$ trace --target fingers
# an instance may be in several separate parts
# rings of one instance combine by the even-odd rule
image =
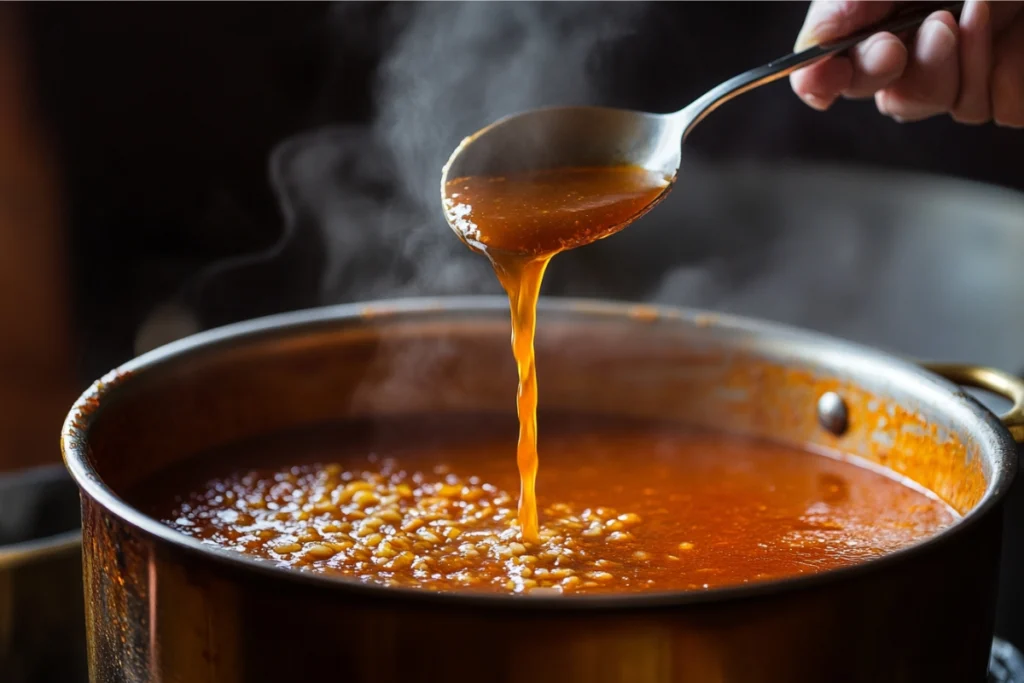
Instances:
[[[791,84],[795,93],[809,105],[818,110],[826,110],[840,95],[850,98],[865,98],[885,87],[900,77],[907,63],[907,49],[897,37],[890,33],[878,33],[851,50],[850,57],[837,57],[823,61],[794,73],[791,77]]]
[[[993,119],[1000,125],[1024,128],[1024,1],[967,0],[958,25],[948,11],[934,12],[911,38],[884,33],[874,35],[842,57],[835,57],[790,74],[792,88],[808,105],[820,110],[827,109],[839,96],[858,98],[874,95],[879,111],[900,121],[914,121],[949,112],[957,122],[976,124]],[[813,0],[797,41],[796,50],[849,34],[885,17],[895,3]]]
[[[837,57],[825,60],[791,74],[790,79],[791,85],[795,93],[808,105],[821,111],[826,110],[851,83],[853,78],[853,66],[850,59],[845,57]]]
[[[799,51],[823,42],[847,36],[880,20],[891,12],[894,2],[866,2],[854,0],[814,0],[811,4],[793,50]]]
[[[902,41],[891,33],[878,33],[851,50],[852,78],[850,84],[842,93],[845,97],[854,98],[869,97],[879,90],[888,86],[902,75],[908,62],[908,51]]]
[[[850,98],[860,98],[867,97],[890,84],[901,76],[907,63],[907,49],[899,39],[890,33],[879,33],[865,41],[852,50],[850,57],[837,57],[815,64],[791,75],[791,84],[795,93],[814,109],[825,110],[841,95]]]
[[[993,50],[993,66],[991,76],[991,95],[992,115],[997,124],[1017,128],[1024,127],[1024,16],[1018,15],[1015,21],[999,36]]]
[[[992,19],[989,4],[983,0],[969,0],[965,3],[960,20],[960,92],[951,112],[953,119],[961,123],[978,124],[987,122],[991,117],[990,78],[992,67]]]
[[[794,92],[809,105],[820,110],[827,109],[842,93],[851,96],[867,96],[866,87],[871,79],[883,84],[899,75],[880,74],[879,69],[884,71],[900,58],[891,54],[891,48],[883,38],[882,53],[870,55],[869,62],[870,69],[865,73],[858,73],[865,51],[859,56],[856,50],[851,57],[834,57],[793,73],[789,78]],[[880,20],[891,11],[894,2],[870,2],[823,0],[813,0],[794,48],[796,52],[816,44],[845,36]],[[857,94],[850,95],[851,88]]]
[[[960,73],[958,50],[958,27],[951,14],[945,10],[933,14],[922,24],[915,37],[908,64],[901,77],[890,86],[877,92],[875,96],[876,105],[881,112],[902,121],[915,121],[950,111],[956,103],[959,91]]]

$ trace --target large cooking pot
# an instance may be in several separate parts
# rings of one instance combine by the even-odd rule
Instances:
[[[327,420],[415,413],[513,410],[516,378],[508,342],[508,302],[499,298],[458,298],[353,305],[274,316],[206,332],[147,353],[101,380],[81,397],[66,421],[62,441],[66,463],[82,490],[85,585],[91,680],[209,683],[339,679],[377,682],[415,680],[475,681],[786,682],[984,681],[992,639],[1004,496],[1016,470],[1016,439],[1024,438],[1023,383],[1000,372],[962,366],[923,367],[825,336],[767,323],[686,310],[576,301],[548,301],[541,305],[537,341],[542,408],[669,419],[691,425],[800,445],[835,447],[890,468],[928,487],[964,514],[962,520],[933,538],[863,565],[813,576],[697,593],[566,597],[442,594],[371,586],[340,578],[295,571],[203,544],[164,526],[126,503],[134,486],[170,465],[229,441]],[[980,386],[1013,399],[1015,407],[1000,419],[963,391],[957,382]]]

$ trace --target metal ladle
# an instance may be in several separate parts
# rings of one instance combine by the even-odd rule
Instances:
[[[935,11],[948,10],[958,15],[963,3],[929,3],[916,4],[852,36],[795,53],[739,75],[715,87],[679,111],[667,115],[600,107],[558,107],[533,110],[503,118],[463,140],[451,155],[442,172],[442,197],[448,180],[471,176],[502,176],[510,173],[556,168],[634,165],[675,178],[681,161],[681,144],[696,125],[720,105],[742,93],[781,78],[801,68],[842,52],[880,31],[897,33],[916,28]]]

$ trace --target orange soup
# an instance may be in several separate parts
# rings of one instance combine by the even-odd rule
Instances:
[[[623,228],[652,207],[670,185],[664,175],[633,166],[551,169],[510,176],[458,178],[445,183],[443,201],[448,222],[469,246],[488,256],[509,298],[512,322],[512,345],[519,375],[517,407],[520,423],[517,458],[520,475],[518,523],[522,538],[536,542],[539,538],[535,485],[538,467],[537,376],[534,354],[536,307],[544,273],[554,254],[604,238]]]
[[[544,485],[538,492],[539,530],[536,542],[521,538],[515,527],[517,474],[506,456],[514,419],[470,415],[343,424],[261,439],[202,456],[136,491],[137,503],[170,526],[204,542],[302,570],[343,576],[369,583],[447,591],[591,593],[702,590],[816,573],[864,562],[924,539],[953,522],[957,515],[937,499],[910,485],[851,461],[755,441],[690,431],[665,423],[546,414]]]

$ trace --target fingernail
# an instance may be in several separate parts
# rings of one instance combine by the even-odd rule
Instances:
[[[830,27],[824,24],[806,23],[802,28],[798,35],[794,48],[794,52],[799,52],[815,45],[819,42],[817,36]]]
[[[945,23],[936,19],[926,21],[919,34],[916,49],[917,58],[922,62],[932,64],[938,64],[943,62],[954,54],[956,43],[955,35]]]
[[[800,52],[813,45],[813,37],[808,30],[804,29],[798,35],[796,42],[793,49],[794,52]]]
[[[960,26],[968,26],[972,21],[977,10],[977,4],[976,0],[968,0],[964,4],[960,17]]]
[[[813,108],[822,111],[827,110],[830,106],[832,102],[832,99],[809,93],[805,93],[801,96],[803,101]]]
[[[987,22],[988,12],[987,4],[982,0],[968,0],[965,4],[960,17],[960,26],[967,27],[980,26]]]
[[[887,106],[886,97],[886,93],[883,91],[879,91],[875,93],[875,98],[876,107],[881,114],[885,116],[889,116],[889,111]]]

